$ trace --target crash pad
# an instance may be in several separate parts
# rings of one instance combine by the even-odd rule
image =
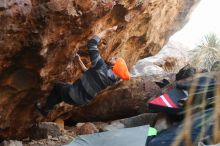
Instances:
[[[149,125],[144,125],[146,126],[142,126],[130,128],[119,129],[111,131],[104,132],[86,135],[83,135],[79,136],[69,144],[65,146],[145,146],[147,139],[148,135]],[[155,134],[155,130],[151,129],[150,132],[151,130],[150,134]]]

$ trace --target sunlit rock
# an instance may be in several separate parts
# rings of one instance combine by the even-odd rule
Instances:
[[[184,1],[174,0],[144,0],[146,1],[136,0],[129,1],[125,0],[107,0],[103,1],[97,0],[84,0],[83,2],[79,0],[10,0],[10,1],[0,1],[0,89],[0,138],[21,138],[27,136],[29,128],[37,121],[38,117],[35,113],[34,104],[37,100],[45,101],[45,97],[50,90],[54,80],[59,80],[71,83],[78,79],[82,73],[78,63],[74,58],[75,53],[78,51],[86,65],[90,66],[86,45],[88,38],[106,28],[118,25],[117,33],[112,33],[105,37],[99,47],[103,58],[107,59],[113,56],[123,57],[126,61],[130,69],[139,59],[154,55],[166,44],[170,36],[182,27],[187,22],[191,12],[199,0],[188,0]],[[98,96],[96,100],[90,105],[75,110],[61,111],[71,115],[72,119],[79,121],[95,119],[108,119],[128,116],[143,112],[140,105],[146,97],[153,96],[159,93],[158,90],[153,93],[147,93],[158,88],[152,81],[147,87],[146,78],[138,81],[133,80],[119,85],[119,87],[106,90]],[[58,118],[59,114],[55,111],[54,120]]]
[[[177,42],[168,42],[168,44],[163,47],[161,51],[157,54],[153,56],[149,57],[139,60],[133,68],[132,67],[131,73],[135,76],[140,76],[147,75],[145,76],[152,75],[162,75],[172,73],[177,73],[178,71],[189,63],[188,51],[191,49],[186,47],[182,44]]]

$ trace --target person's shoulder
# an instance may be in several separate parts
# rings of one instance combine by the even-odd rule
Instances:
[[[101,58],[100,58],[95,65],[95,66],[92,67],[95,69],[105,68],[107,65],[103,59]]]

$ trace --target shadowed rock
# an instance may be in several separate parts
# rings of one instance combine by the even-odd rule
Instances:
[[[190,13],[199,0],[190,0],[182,1],[174,0],[168,1],[154,0],[138,1],[140,0],[127,1],[123,0],[119,1],[113,0],[106,1],[90,0],[81,1],[77,0],[12,0],[0,2],[0,89],[0,138],[21,138],[27,136],[28,130],[37,120],[37,116],[34,111],[34,103],[38,100],[44,100],[51,87],[53,80],[59,80],[71,83],[78,79],[81,74],[81,72],[78,62],[74,59],[74,55],[79,47],[79,53],[87,66],[90,66],[89,58],[86,47],[86,41],[92,35],[110,26],[118,25],[119,27],[116,33],[112,33],[105,37],[100,45],[100,52],[105,60],[113,56],[119,56],[124,58],[128,64],[129,68],[139,59],[156,54],[167,41],[172,34],[181,28],[187,21]],[[142,112],[140,104],[144,105],[143,98],[153,96],[158,92],[151,93],[155,88],[149,82],[144,83],[145,79],[136,81],[133,80],[129,82],[125,82],[114,88],[114,87],[99,94],[96,100],[88,106],[72,109],[65,114],[77,121],[104,119],[115,119],[119,117],[125,117]],[[55,111],[52,120],[60,116],[59,112]],[[61,115],[67,111],[63,110]]]

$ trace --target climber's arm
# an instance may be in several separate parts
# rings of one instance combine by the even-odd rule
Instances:
[[[97,63],[101,58],[100,53],[98,47],[99,46],[97,46],[100,41],[101,38],[97,35],[93,36],[88,42],[87,44],[88,52],[90,57],[91,63],[92,61],[92,66],[95,66]]]
[[[90,39],[87,44],[89,54],[91,62],[92,62],[92,66],[95,66],[97,63],[101,58],[100,53],[98,47],[99,46],[97,46],[100,41],[100,39],[104,37],[108,32],[115,31],[117,28],[117,26],[110,28],[103,31],[97,34]]]
[[[76,56],[82,69],[84,72],[88,70],[88,69],[82,61],[79,55],[77,53]]]

